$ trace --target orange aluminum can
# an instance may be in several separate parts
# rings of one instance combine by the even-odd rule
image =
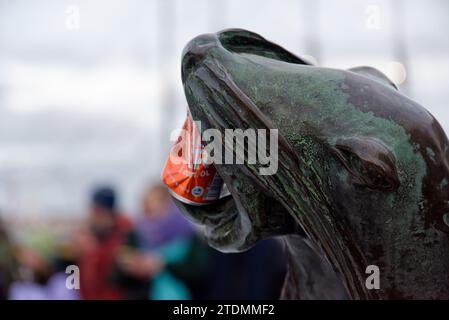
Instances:
[[[205,146],[201,140],[199,131],[192,119],[189,113],[188,113],[180,134],[176,142],[172,147],[162,173],[162,180],[168,187],[171,194],[177,199],[182,202],[193,205],[204,205],[209,204],[221,198],[230,194],[224,184],[222,179],[218,174],[215,167],[211,164],[202,163],[202,152]]]

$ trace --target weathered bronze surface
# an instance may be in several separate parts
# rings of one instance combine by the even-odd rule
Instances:
[[[211,245],[223,251],[245,250],[261,239],[272,236],[282,236],[289,256],[289,269],[283,294],[284,299],[336,299],[449,298],[449,225],[449,162],[448,140],[440,125],[428,111],[402,94],[381,72],[368,67],[340,70],[311,66],[304,60],[252,32],[234,29],[196,37],[185,48],[182,60],[182,78],[188,103],[194,119],[202,122],[202,129],[215,128],[223,132],[225,128],[279,129],[279,169],[275,175],[258,175],[258,165],[217,165],[218,170],[233,195],[209,206],[197,207],[178,203],[184,212],[195,221],[205,226],[205,235]],[[380,290],[368,290],[365,285],[367,265],[377,265],[380,269]]]

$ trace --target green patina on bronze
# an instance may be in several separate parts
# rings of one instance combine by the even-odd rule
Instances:
[[[423,108],[397,91],[396,87],[377,70],[366,67],[343,70],[316,67],[256,34],[243,30],[228,30],[215,34],[202,35],[192,40],[183,51],[182,77],[186,95],[193,118],[202,122],[202,129],[275,129],[279,130],[279,167],[275,175],[259,175],[259,165],[215,165],[233,195],[205,208],[179,204],[183,211],[198,223],[205,225],[205,234],[212,246],[224,251],[244,250],[265,237],[282,235],[289,253],[289,269],[283,297],[288,298],[354,298],[358,299],[413,298],[449,298],[449,241],[444,216],[448,211],[449,192],[447,184],[449,173],[447,138],[436,120]],[[365,285],[367,265],[377,265],[380,269],[381,289],[369,291]]]

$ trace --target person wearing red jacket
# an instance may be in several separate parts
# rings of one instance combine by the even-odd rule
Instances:
[[[80,272],[80,290],[82,299],[124,299],[124,293],[113,281],[113,274],[116,263],[117,255],[132,227],[131,221],[119,212],[116,207],[116,196],[114,190],[109,187],[103,187],[95,190],[92,195],[88,229],[78,234],[76,247],[79,252],[79,259],[78,264]]]

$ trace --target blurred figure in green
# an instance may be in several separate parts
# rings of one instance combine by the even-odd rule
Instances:
[[[191,225],[181,214],[179,210],[171,200],[166,187],[160,184],[155,184],[145,191],[142,203],[142,215],[136,220],[134,233],[130,235],[128,246],[123,248],[119,262],[121,268],[125,274],[142,279],[147,282],[146,289],[146,297],[150,299],[189,299],[202,297],[202,290],[206,280],[204,276],[207,265],[208,248],[196,235]]]
[[[14,250],[10,241],[4,225],[0,219],[0,300],[3,300],[7,298],[9,288],[12,282],[17,279],[17,274],[18,266],[14,254]]]
[[[25,233],[21,240],[16,243],[14,253],[17,260],[19,277],[9,286],[8,299],[15,300],[68,300],[79,299],[79,294],[78,290],[72,290],[66,286],[67,275],[64,268],[57,267],[58,253],[55,249],[55,245],[57,241],[50,229],[46,227],[41,226],[36,228],[32,228]]]

